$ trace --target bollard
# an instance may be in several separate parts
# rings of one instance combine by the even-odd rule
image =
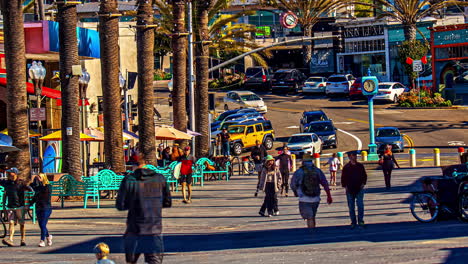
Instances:
[[[296,170],[296,156],[295,154],[291,154],[292,164],[292,171],[295,172]]]
[[[368,160],[367,157],[368,159],[367,151],[363,151],[361,152],[362,158],[363,161],[367,161]]]
[[[313,156],[315,162],[315,166],[320,169],[320,154],[318,153],[314,153]]]
[[[415,149],[410,149],[409,153],[410,155],[410,167],[416,167],[416,153]]]
[[[242,160],[243,165],[244,169],[244,173],[248,174],[249,172],[249,158],[247,157],[243,157]]]
[[[343,152],[338,152],[337,154],[338,160],[339,158],[341,169],[344,165]]]
[[[434,148],[434,166],[440,166],[440,149],[436,148]]]
[[[458,147],[458,152],[459,156],[462,156],[463,155],[465,151],[464,147]]]

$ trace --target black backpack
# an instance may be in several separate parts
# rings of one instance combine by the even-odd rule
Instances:
[[[319,196],[320,194],[320,179],[318,171],[316,168],[309,169],[307,166],[303,166],[302,169],[304,173],[304,175],[303,180],[301,185],[302,191],[304,195],[312,197]]]

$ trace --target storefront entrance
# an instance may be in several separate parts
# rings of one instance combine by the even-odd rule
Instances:
[[[372,74],[378,77],[380,81],[387,81],[386,63],[385,58],[385,53],[377,53],[373,54],[362,54],[348,55],[340,56],[339,59],[344,73],[350,73],[357,77],[366,76],[368,73],[369,68]]]

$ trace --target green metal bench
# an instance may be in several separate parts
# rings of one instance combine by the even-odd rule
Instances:
[[[87,204],[88,198],[92,198],[95,203],[97,198],[97,208],[100,208],[100,197],[97,182],[88,180],[84,181],[79,181],[75,180],[73,176],[69,175],[63,175],[58,181],[54,181],[50,182],[52,189],[51,196],[58,196],[61,200],[61,207],[64,208],[64,203],[65,197],[76,196],[83,197],[84,203],[84,208],[87,208]]]
[[[28,191],[27,190],[24,194],[24,198],[25,204],[24,209],[25,209],[24,213],[25,215],[27,210],[31,210],[31,216],[33,224],[37,223],[36,222],[36,208],[35,204],[32,204],[32,200],[34,196],[34,192]],[[16,208],[4,208],[4,198],[5,194],[3,186],[0,186],[0,210],[5,210],[3,209],[9,210],[14,209]]]
[[[229,181],[230,163],[229,161],[226,162],[224,167],[220,167],[218,164],[207,158],[200,158],[196,163],[197,169],[199,172],[200,176],[196,175],[201,178],[201,186],[203,186],[204,176],[208,174],[218,174],[218,180],[219,180],[223,179],[222,178],[224,174],[226,178],[226,181]],[[206,164],[208,164],[216,168],[214,169],[216,170],[210,170],[208,169]]]
[[[100,171],[99,171],[97,175],[87,177],[83,177],[83,181],[85,182],[89,181],[93,181],[98,184],[97,185],[98,191],[115,191],[119,190],[120,185],[124,177],[123,175],[119,175],[112,171],[112,170],[105,169]]]
[[[178,191],[178,181],[174,176],[174,170],[175,168],[179,162],[176,161],[172,161],[168,166],[164,168],[158,167],[151,165],[145,165],[145,168],[152,170],[157,173],[158,173],[162,174],[165,178],[167,183],[173,184],[174,185],[174,189],[177,193]]]

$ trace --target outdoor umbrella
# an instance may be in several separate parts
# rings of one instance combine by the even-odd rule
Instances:
[[[40,138],[39,139],[43,141],[61,141],[62,139],[62,132],[59,130],[58,130],[46,136],[44,136]],[[81,133],[80,134],[80,141],[93,141],[95,138],[91,136]]]
[[[187,129],[187,134],[193,137],[195,136],[199,136],[202,134],[197,132],[196,132],[189,129]]]
[[[36,137],[41,136],[41,134],[36,132],[32,130],[29,130],[29,137]],[[8,135],[8,130],[6,127],[4,130],[0,131],[1,135],[2,134]]]
[[[18,151],[21,150],[13,146],[0,144],[0,153],[3,153],[15,151]]]
[[[156,139],[159,140],[189,140],[193,137],[192,136],[188,134],[169,126],[156,126],[156,132],[155,130]]]
[[[139,140],[139,137],[135,134],[129,131],[125,130],[122,131],[123,139],[124,140],[135,140],[135,141]],[[96,128],[89,128],[92,129],[97,130],[103,133],[104,133],[104,127],[98,127]]]
[[[84,133],[93,137],[94,137],[94,140],[92,141],[104,141],[104,133],[99,130],[95,128],[85,128],[84,131]]]

